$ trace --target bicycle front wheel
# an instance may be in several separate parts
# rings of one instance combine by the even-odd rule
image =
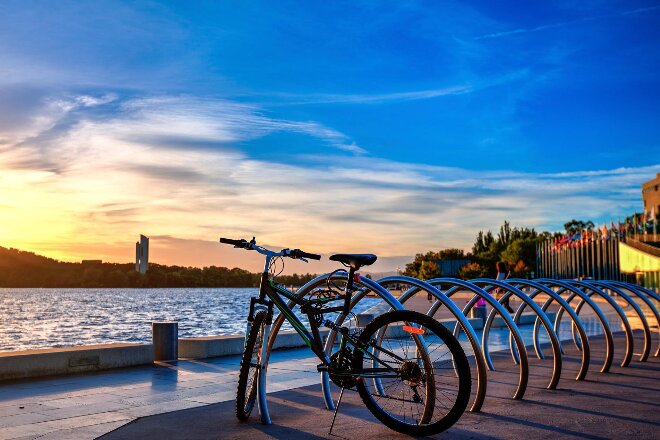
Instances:
[[[258,378],[261,366],[261,355],[267,314],[264,310],[255,314],[247,339],[240,367],[236,401],[236,415],[239,420],[246,421],[249,417],[256,402]]]
[[[379,316],[366,326],[359,338],[360,349],[355,350],[353,368],[361,376],[356,387],[363,401],[372,414],[388,427],[404,434],[419,436],[433,435],[448,429],[462,416],[468,404],[471,388],[471,375],[468,359],[458,341],[446,328],[429,316],[414,311],[392,311]]]

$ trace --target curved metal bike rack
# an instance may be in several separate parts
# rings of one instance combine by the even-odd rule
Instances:
[[[604,288],[614,292],[625,300],[635,311],[639,317],[642,323],[644,332],[644,346],[642,355],[639,361],[646,362],[650,354],[652,343],[652,338],[649,325],[645,315],[635,300],[618,287],[606,284],[599,281],[593,281],[585,281],[588,285],[592,285],[601,288],[601,291]]]
[[[546,389],[555,389],[560,379],[562,366],[561,348],[558,337],[553,331],[552,324],[548,318],[538,305],[519,289],[502,281],[489,279],[475,279],[470,281],[475,284],[484,286],[484,290],[488,291],[498,287],[506,291],[504,295],[500,298],[499,302],[502,303],[510,296],[515,295],[530,307],[541,320],[549,336],[553,351],[553,372],[549,383]],[[484,327],[484,339],[486,339],[492,325],[495,313],[491,310],[487,317]],[[537,353],[538,358],[543,359],[542,353]],[[512,355],[516,357],[519,355],[512,350]]]
[[[398,300],[402,305],[422,289],[436,298],[436,301],[447,307],[455,318],[457,322],[466,334],[474,352],[477,369],[477,389],[476,396],[470,411],[475,412],[480,411],[486,394],[487,384],[487,367],[484,359],[481,354],[478,337],[469,322],[459,308],[444,294],[440,290],[428,283],[415,278],[404,276],[393,276],[380,279],[375,281],[382,286],[393,283],[400,283],[409,285],[414,287],[403,293]]]
[[[604,314],[598,305],[586,294],[579,289],[561,280],[545,279],[539,279],[534,281],[552,288],[557,287],[556,295],[560,295],[565,291],[572,292],[566,300],[569,305],[573,298],[578,297],[584,300],[592,309],[596,314],[600,322],[603,329],[606,341],[606,354],[604,362],[600,372],[604,373],[609,371],[613,362],[614,346],[613,335],[606,316]],[[558,330],[563,314],[563,309],[560,309],[555,320],[555,325]],[[538,339],[538,333],[534,333],[535,337],[534,344],[540,347]],[[550,304],[550,299],[541,307],[545,311]],[[539,327],[540,321],[536,320],[534,325]],[[582,347],[576,344],[579,351]],[[577,309],[574,314],[578,315]]]
[[[626,355],[621,365],[623,367],[628,366],[632,358],[634,349],[634,339],[632,329],[624,310],[619,305],[611,296],[600,288],[600,287],[585,281],[567,280],[569,284],[579,287],[589,296],[595,294],[603,298],[614,308],[621,319],[626,335],[627,348],[626,349]],[[624,293],[622,298],[639,314],[643,314],[637,305],[629,296]],[[648,325],[644,319],[642,322],[644,327],[645,339],[645,347],[644,351],[650,351],[650,343],[647,335]],[[584,301],[581,299],[575,309],[578,314],[583,306]],[[649,355],[642,353],[640,356],[640,361],[644,361]]]
[[[613,307],[620,319],[626,335],[626,351],[621,367],[628,366],[632,359],[634,347],[633,331],[622,307],[606,291],[615,292],[633,309],[641,321],[644,333],[644,347],[639,361],[647,361],[652,345],[650,326],[642,310],[633,298],[637,296],[653,313],[660,330],[660,313],[652,300],[660,302],[660,295],[653,291],[633,284],[610,280],[596,281],[557,280],[544,278],[535,280],[515,279],[506,280],[478,279],[467,281],[451,278],[438,278],[426,281],[404,276],[391,276],[375,281],[365,277],[354,280],[355,289],[350,306],[351,311],[370,291],[386,303],[390,310],[406,310],[403,304],[422,290],[436,298],[426,315],[434,317],[441,306],[447,307],[456,320],[453,334],[458,337],[461,331],[465,332],[475,356],[477,375],[477,386],[476,395],[470,411],[477,412],[482,408],[486,395],[488,370],[495,370],[489,351],[488,340],[495,316],[500,315],[508,328],[510,350],[514,362],[520,366],[519,384],[512,398],[520,399],[524,396],[529,376],[529,362],[527,350],[517,324],[527,306],[536,314],[533,331],[535,353],[539,359],[545,359],[538,337],[541,324],[548,333],[553,353],[553,372],[547,389],[555,389],[560,379],[562,367],[562,347],[558,334],[564,312],[571,316],[573,337],[576,346],[582,353],[582,363],[575,380],[582,380],[587,376],[590,359],[590,347],[588,335],[578,314],[586,303],[595,313],[603,329],[606,342],[606,356],[600,372],[608,372],[613,362],[614,350],[614,340],[608,319],[593,299],[593,295],[601,297]],[[280,314],[265,329],[262,350],[262,363],[257,386],[258,404],[262,423],[271,424],[266,397],[266,382],[269,359],[276,339],[285,318]],[[480,348],[478,337],[467,318],[468,314],[480,298],[486,301],[492,308],[485,319]],[[346,282],[348,274],[345,270],[319,276],[308,282],[295,293],[298,298],[302,298],[329,281]],[[328,373],[324,371],[321,375],[321,385],[326,409],[335,410]],[[461,289],[473,294],[462,310],[450,298]],[[512,317],[501,304],[512,296],[518,297],[522,302]],[[393,282],[412,286],[397,299],[385,286]],[[325,343],[325,352],[329,357],[338,334],[336,330],[330,330]],[[552,302],[558,302],[559,308],[553,326],[546,313]],[[549,297],[541,307],[533,299],[540,294],[545,294]],[[498,302],[489,292],[497,288],[505,292]],[[349,315],[340,313],[334,323],[340,327]],[[532,288],[530,295],[523,292],[522,288]],[[571,308],[571,302],[578,299],[577,307]],[[289,307],[296,307],[295,301],[289,301]],[[655,355],[660,357],[660,342]],[[569,295],[565,300],[561,295],[565,292]]]
[[[652,290],[648,288],[641,286],[636,285],[629,283],[616,282],[614,283],[622,284],[635,288],[651,297],[652,298],[656,301],[660,303],[660,294],[659,294]],[[654,355],[656,357],[660,357],[660,345]]]
[[[264,346],[264,351],[262,357],[262,368],[259,375],[258,390],[258,400],[262,423],[267,424],[271,423],[266,400],[266,385],[267,367],[275,340],[284,321],[284,316],[280,314],[274,320],[271,328],[267,327],[264,339],[268,341]],[[361,288],[364,293],[362,297],[370,290],[379,296],[384,300],[395,310],[404,310],[403,306],[399,303],[397,299],[388,291],[368,278],[364,277],[359,280],[354,282],[357,288]],[[300,298],[305,296],[315,288],[321,285],[325,284],[330,274],[324,274],[313,279],[297,290],[296,295]],[[327,409],[334,410],[334,402],[331,395],[329,387],[323,386],[323,395],[325,403]],[[339,281],[345,281],[348,274],[344,271],[339,272],[334,272],[331,279]],[[288,302],[289,308],[296,305],[292,300]],[[324,383],[323,376],[327,376],[327,373],[322,373],[322,384]],[[358,302],[353,301],[351,308]]]
[[[637,289],[651,297],[655,300],[659,302],[660,302],[660,294],[659,294],[652,290],[643,286],[639,286],[634,284],[621,282],[614,282],[617,283],[622,284],[637,288]]]
[[[635,286],[614,281],[605,280],[603,281],[593,282],[596,284],[604,285],[613,290],[617,291],[621,288],[625,289],[632,293],[641,299],[651,310],[656,320],[656,324],[660,333],[660,313],[653,303],[647,297],[642,291]],[[659,344],[655,354],[653,355],[657,357],[660,352],[660,340]]]
[[[551,303],[555,301],[560,305],[561,309],[565,310],[570,316],[574,324],[577,328],[583,348],[582,353],[582,360],[581,367],[576,377],[576,380],[583,380],[588,372],[590,359],[590,351],[588,337],[583,325],[578,316],[566,301],[559,295],[549,288],[533,281],[522,279],[508,279],[507,283],[516,287],[525,286],[536,289],[528,295],[531,300],[539,294],[545,294],[550,297],[541,308],[544,314]],[[538,338],[538,331],[534,331],[534,337],[535,349],[537,353],[543,353]],[[517,321],[526,307],[526,303],[523,302],[516,312],[514,320]],[[555,334],[559,335],[560,321],[555,317],[554,330]],[[538,316],[534,324],[540,322]],[[510,343],[512,346],[512,341],[510,338]]]
[[[522,399],[527,386],[529,374],[529,368],[526,348],[521,334],[517,326],[503,306],[488,293],[484,290],[470,282],[452,278],[438,278],[427,281],[430,284],[441,288],[445,285],[453,287],[445,291],[445,295],[450,298],[461,289],[471,291],[475,295],[468,302],[461,312],[466,316],[480,297],[493,307],[502,318],[507,326],[515,341],[518,352],[523,354],[521,363],[515,362],[520,365],[519,372],[519,382],[512,399]],[[482,335],[482,343],[481,352],[490,372],[495,370],[488,348],[488,335]],[[436,301],[426,314],[433,317],[442,304]],[[454,330],[454,335],[458,336],[460,332],[458,324]]]

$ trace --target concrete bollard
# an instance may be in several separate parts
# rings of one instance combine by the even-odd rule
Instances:
[[[470,314],[470,318],[472,318],[481,319],[484,323],[486,319],[486,307],[484,306],[476,306],[471,309]]]
[[[169,361],[178,359],[178,322],[152,322],[152,332],[154,356],[154,361]]]

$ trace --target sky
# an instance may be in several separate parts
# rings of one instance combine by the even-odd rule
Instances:
[[[451,247],[470,249],[478,230],[496,229],[503,221],[540,230],[559,230],[570,218],[607,222],[642,210],[641,184],[660,173],[660,1],[510,2],[504,1],[220,2],[0,1],[0,246],[14,247],[69,261],[94,258],[125,263],[134,260],[134,243],[141,233],[151,237],[151,261],[167,264],[261,268],[260,256],[217,245],[218,236],[252,238],[268,246],[298,248],[326,255],[335,252],[372,252],[380,256],[374,270],[389,271],[408,262],[415,253]],[[324,263],[286,265],[292,271],[319,272],[332,266]]]

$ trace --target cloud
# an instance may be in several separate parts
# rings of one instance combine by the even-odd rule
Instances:
[[[350,156],[335,148],[324,155],[292,157],[287,161],[272,162],[252,157],[240,149],[240,141],[279,131],[302,133],[335,145],[348,141],[342,134],[314,122],[300,122],[269,118],[255,107],[221,100],[205,100],[182,95],[124,100],[66,100],[77,105],[42,126],[53,136],[34,133],[13,148],[0,150],[0,199],[1,243],[69,259],[88,258],[93,254],[108,261],[131,261],[133,243],[140,232],[155,238],[152,242],[159,262],[174,264],[206,264],[220,255],[222,265],[231,265],[226,256],[207,251],[219,236],[252,237],[276,247],[298,247],[314,252],[374,252],[384,258],[378,271],[391,270],[384,262],[393,262],[422,251],[447,247],[469,248],[479,229],[496,229],[504,221],[541,229],[559,229],[566,219],[579,218],[603,221],[625,215],[639,208],[639,183],[654,176],[659,166],[539,174],[508,170],[487,171],[399,162],[364,156]],[[217,144],[224,148],[190,148],[196,141]],[[112,106],[118,113],[103,112],[103,106]],[[96,104],[86,108],[83,101]],[[55,167],[42,168],[45,162]]]
[[[533,27],[515,29],[481,35],[474,38],[474,40],[480,40],[500,38],[512,35],[531,33],[552,29],[559,28],[587,22],[600,20],[609,18],[626,16],[648,12],[651,12],[660,9],[660,4],[659,6],[655,6],[623,11],[611,14],[606,14],[581,18],[579,19],[542,25]]]
[[[445,96],[457,95],[471,92],[474,89],[468,85],[463,85],[444,88],[432,89],[408,92],[397,92],[378,94],[326,94],[322,93],[304,94],[274,94],[268,95],[286,100],[283,104],[290,105],[321,104],[337,104],[341,103],[350,104],[378,104],[392,102],[411,101],[429,99]]]

